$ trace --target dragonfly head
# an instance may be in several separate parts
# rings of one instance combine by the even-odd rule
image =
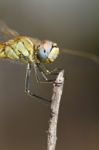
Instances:
[[[37,56],[40,61],[41,62],[46,63],[50,63],[54,61],[56,61],[54,60],[58,57],[59,53],[59,49],[56,43],[54,43],[50,41],[43,41],[40,45],[39,47],[38,45]]]

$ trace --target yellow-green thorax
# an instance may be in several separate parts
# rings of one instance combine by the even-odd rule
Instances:
[[[0,58],[7,58],[15,60],[18,60],[23,62],[26,63],[35,61],[35,54],[34,56],[35,51],[34,53],[35,49],[34,50],[35,46],[36,42],[37,44],[37,40],[32,41],[34,40],[33,39],[31,40],[30,38],[23,36],[19,36],[14,39],[8,41],[4,43],[1,43],[0,46]]]

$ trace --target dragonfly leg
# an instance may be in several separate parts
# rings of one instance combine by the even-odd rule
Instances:
[[[37,65],[44,71],[46,75],[58,75],[59,73],[62,69],[56,68],[52,70],[48,70],[45,66],[46,65],[40,64]]]
[[[26,72],[25,85],[25,91],[29,96],[38,98],[39,99],[50,103],[50,101],[42,97],[35,94],[31,92],[30,87],[30,82],[31,68],[31,64],[28,64],[27,67]]]
[[[62,68],[56,68],[52,70],[48,70],[45,65],[42,64],[37,64],[38,67],[40,72],[44,72],[42,73],[42,77],[43,75],[46,76],[46,77],[48,81],[46,81],[45,82],[43,81],[43,83],[48,83],[49,82],[49,83],[53,83],[57,79],[55,78],[59,73],[62,70]],[[54,74],[55,76],[54,79],[51,79],[51,80],[47,78],[48,75],[51,77],[51,76],[53,77]],[[67,79],[67,77],[65,76],[65,79]],[[42,81],[41,82],[42,82]]]
[[[34,69],[37,81],[37,82],[42,83],[52,83],[56,80],[49,79],[44,71],[39,65],[35,64],[34,65]],[[41,77],[42,75],[43,79],[42,81]]]
[[[52,70],[49,70],[45,68],[46,72],[46,74],[53,75],[58,75],[59,73],[62,69],[56,68]]]
[[[37,81],[40,83],[53,83],[54,82],[56,78],[54,76],[54,79],[52,79],[48,78],[52,76],[52,78],[54,74],[55,76],[59,74],[60,70],[63,70],[61,69],[55,68],[55,69],[51,71],[46,68],[43,64],[34,64],[34,68]],[[42,76],[44,80],[42,82],[41,76]],[[40,74],[40,75],[39,76],[39,74]],[[48,76],[49,75],[51,76]]]
[[[28,93],[29,93],[30,89],[30,80],[31,68],[31,64],[27,64],[26,72],[25,85],[25,92]]]

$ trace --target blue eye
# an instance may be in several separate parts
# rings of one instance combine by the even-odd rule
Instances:
[[[44,48],[44,53],[46,53],[46,50]]]
[[[49,54],[50,53],[43,48],[40,48],[38,51],[38,57],[43,60],[47,58]]]

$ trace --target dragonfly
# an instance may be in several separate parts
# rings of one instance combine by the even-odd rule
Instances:
[[[46,68],[45,64],[49,64],[54,62],[58,56],[60,54],[58,53],[63,53],[76,56],[81,57],[92,60],[94,62],[99,64],[99,57],[98,57],[95,55],[90,53],[78,51],[77,50],[65,49],[61,49],[62,51],[60,52],[60,50],[57,44],[58,43],[51,42],[53,41],[45,40],[41,41],[41,40],[27,36],[23,36],[8,26],[4,21],[0,20],[0,58],[13,60],[21,62],[27,65],[26,70],[25,86],[25,90],[26,94],[32,97],[35,97],[41,100],[51,102],[46,99],[32,92],[30,88],[30,81],[31,71],[33,67],[34,69],[35,75],[37,82],[42,83],[52,83],[56,80],[52,79],[49,79],[48,75],[52,76],[53,75],[57,75],[61,69],[55,68],[54,70],[50,70],[47,68]],[[41,78],[42,76],[42,80]]]
[[[54,70],[50,70],[46,68],[45,64],[49,64],[54,62],[58,56],[59,54],[59,48],[57,45],[57,43],[47,40],[41,40],[34,38],[26,36],[22,36],[17,32],[9,27],[6,23],[0,20],[0,58],[14,60],[14,61],[18,61],[27,65],[26,69],[25,86],[25,93],[30,96],[32,97],[36,97],[37,98],[45,101],[48,100],[32,92],[30,88],[30,79],[32,66],[34,69],[35,75],[38,82],[43,83],[53,83],[54,81],[54,79],[49,79],[48,75],[57,75],[59,71],[58,70],[56,67]],[[41,78],[42,76],[42,80]]]

